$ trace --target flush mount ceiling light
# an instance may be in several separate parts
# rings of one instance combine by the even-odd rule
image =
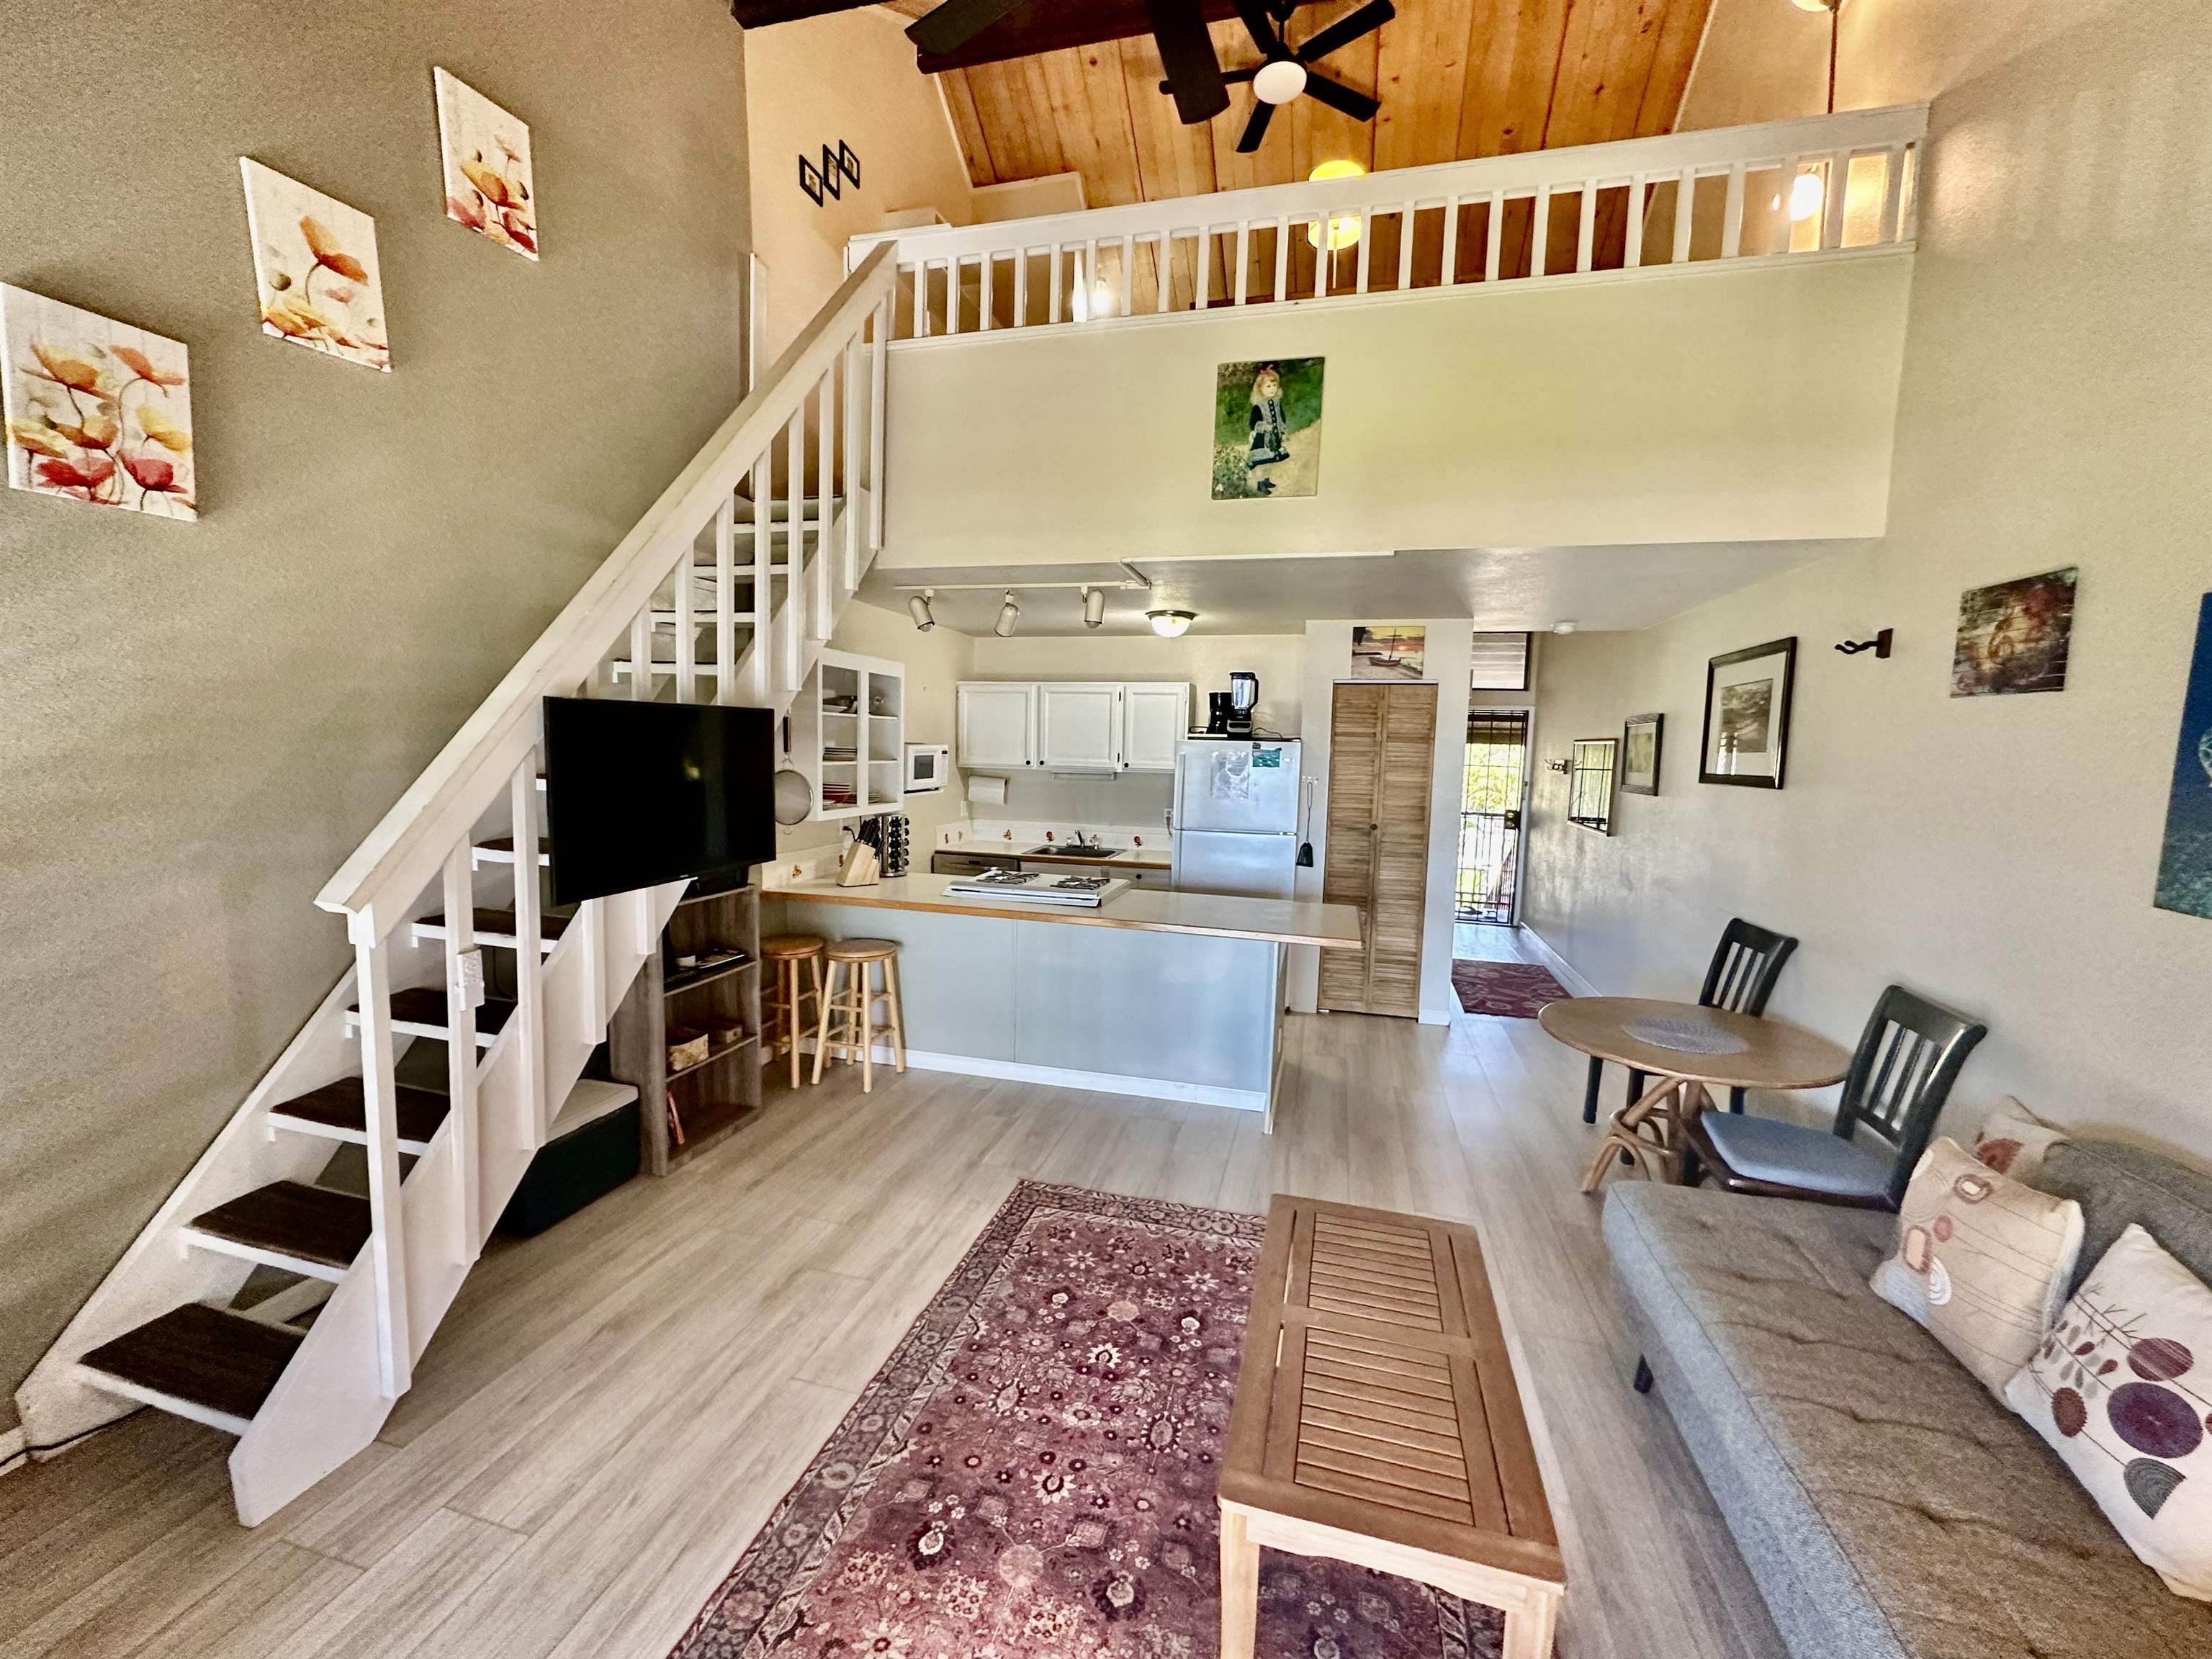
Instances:
[[[1086,628],[1094,629],[1103,626],[1106,604],[1106,592],[1101,588],[1085,586],[1082,592],[1082,614],[1084,624]]]
[[[918,630],[929,632],[935,625],[932,605],[933,590],[925,590],[910,597],[908,603],[909,612]]]
[[[1006,592],[1003,603],[993,631],[1000,637],[1011,636],[1016,631],[1021,611],[1010,589]]]
[[[1175,638],[1182,635],[1195,620],[1195,613],[1178,609],[1158,609],[1148,611],[1146,614],[1153,632],[1162,638]]]
[[[1561,620],[1553,623],[1552,631],[1558,635],[1570,635],[1575,632],[1578,625],[1575,620]]]

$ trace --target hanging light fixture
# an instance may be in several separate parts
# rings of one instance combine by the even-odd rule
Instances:
[[[933,590],[924,589],[921,592],[911,596],[908,602],[909,612],[918,630],[927,632],[935,626],[932,604]]]
[[[1082,591],[1082,614],[1084,624],[1087,629],[1096,629],[1103,625],[1106,604],[1106,592],[1103,588],[1086,586]]]
[[[1361,220],[1357,214],[1332,216],[1328,222],[1327,248],[1332,252],[1356,245],[1361,234]],[[1364,176],[1366,171],[1358,161],[1346,158],[1324,161],[1313,168],[1309,179],[1317,182]],[[1310,245],[1319,249],[1323,244],[1322,223],[1318,220],[1307,226],[1306,235]]]
[[[1020,610],[1011,590],[1006,592],[1003,604],[994,628],[994,633],[1001,638],[1013,635],[1019,621]]]
[[[1194,612],[1178,609],[1156,609],[1146,611],[1147,619],[1154,633],[1161,638],[1176,638],[1183,635],[1196,618]]]
[[[1828,13],[1831,22],[1831,38],[1829,45],[1826,90],[1826,109],[1829,113],[1834,112],[1840,10],[1848,0],[1793,0],[1793,3],[1802,11]]]

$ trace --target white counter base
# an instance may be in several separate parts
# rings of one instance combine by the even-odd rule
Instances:
[[[1138,1097],[1169,1100],[1265,1113],[1269,1109],[1269,1092],[1136,1077],[969,1056],[921,1051],[908,1047],[906,1058],[908,1069],[1030,1083]],[[889,1068],[893,1063],[893,1052],[886,1042],[873,1044],[874,1063]],[[811,1056],[816,1046],[813,1037],[802,1040],[802,1053]]]

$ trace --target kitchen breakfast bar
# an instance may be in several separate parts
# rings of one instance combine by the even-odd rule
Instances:
[[[1288,947],[1358,949],[1362,942],[1358,911],[1346,905],[1133,887],[1088,910],[946,893],[948,878],[912,874],[853,888],[819,879],[765,889],[764,931],[891,939],[898,943],[908,1064],[917,1067],[1264,1111],[1273,1129]]]

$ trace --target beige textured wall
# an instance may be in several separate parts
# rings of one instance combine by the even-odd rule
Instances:
[[[1726,918],[1736,913],[1802,936],[1774,1010],[1842,1039],[1854,1035],[1883,984],[1897,979],[1986,1018],[1992,1033],[1962,1077],[1954,1124],[1968,1127],[1991,1097],[2008,1091],[2063,1121],[2115,1127],[2210,1157],[2212,925],[2150,905],[2197,597],[2212,586],[2212,509],[2203,479],[2212,439],[2212,319],[2201,301],[2209,246],[2203,89],[2212,83],[2212,14],[2176,7],[2062,8],[2072,27],[2008,36],[2023,7],[1960,4],[1950,21],[1958,78],[1939,89],[1906,353],[1887,535],[1640,634],[1550,640],[1541,671],[1538,750],[1546,757],[1653,708],[1668,716],[1662,796],[1623,799],[1611,840],[1563,823],[1562,780],[1539,769],[1528,920],[1606,992],[1688,994]],[[2063,694],[1953,700],[1947,680],[1960,593],[1969,586],[2077,562],[2081,571],[2069,683]],[[1802,645],[1789,787],[1777,795],[1694,781],[1705,659],[1719,652],[1794,633]],[[1917,52],[1929,6],[1857,0],[1845,18],[1898,27],[1862,37],[1862,52]],[[1887,624],[1898,631],[1894,659],[1843,659],[1830,646]]]
[[[312,908],[313,894],[734,404],[738,386],[739,287],[747,232],[742,36],[719,0],[477,0],[473,5],[210,0],[167,9],[81,0],[64,7],[9,3],[0,33],[5,161],[0,163],[0,278],[177,337],[191,346],[204,518],[189,526],[0,490],[0,1403],[349,962],[341,922]],[[248,153],[376,216],[396,373],[384,377],[260,335],[237,158]],[[532,123],[545,258],[535,265],[443,219],[430,69],[441,64]]]
[[[751,198],[756,249],[766,264],[769,354],[786,346],[843,278],[845,242],[854,234],[882,228],[887,211],[930,207],[951,223],[966,224],[973,217],[972,188],[936,82],[917,73],[914,45],[902,33],[907,19],[873,7],[752,30],[746,38],[747,98],[753,186]],[[797,161],[802,153],[817,161],[825,143],[834,149],[842,138],[860,158],[861,181],[817,206],[800,188]]]

